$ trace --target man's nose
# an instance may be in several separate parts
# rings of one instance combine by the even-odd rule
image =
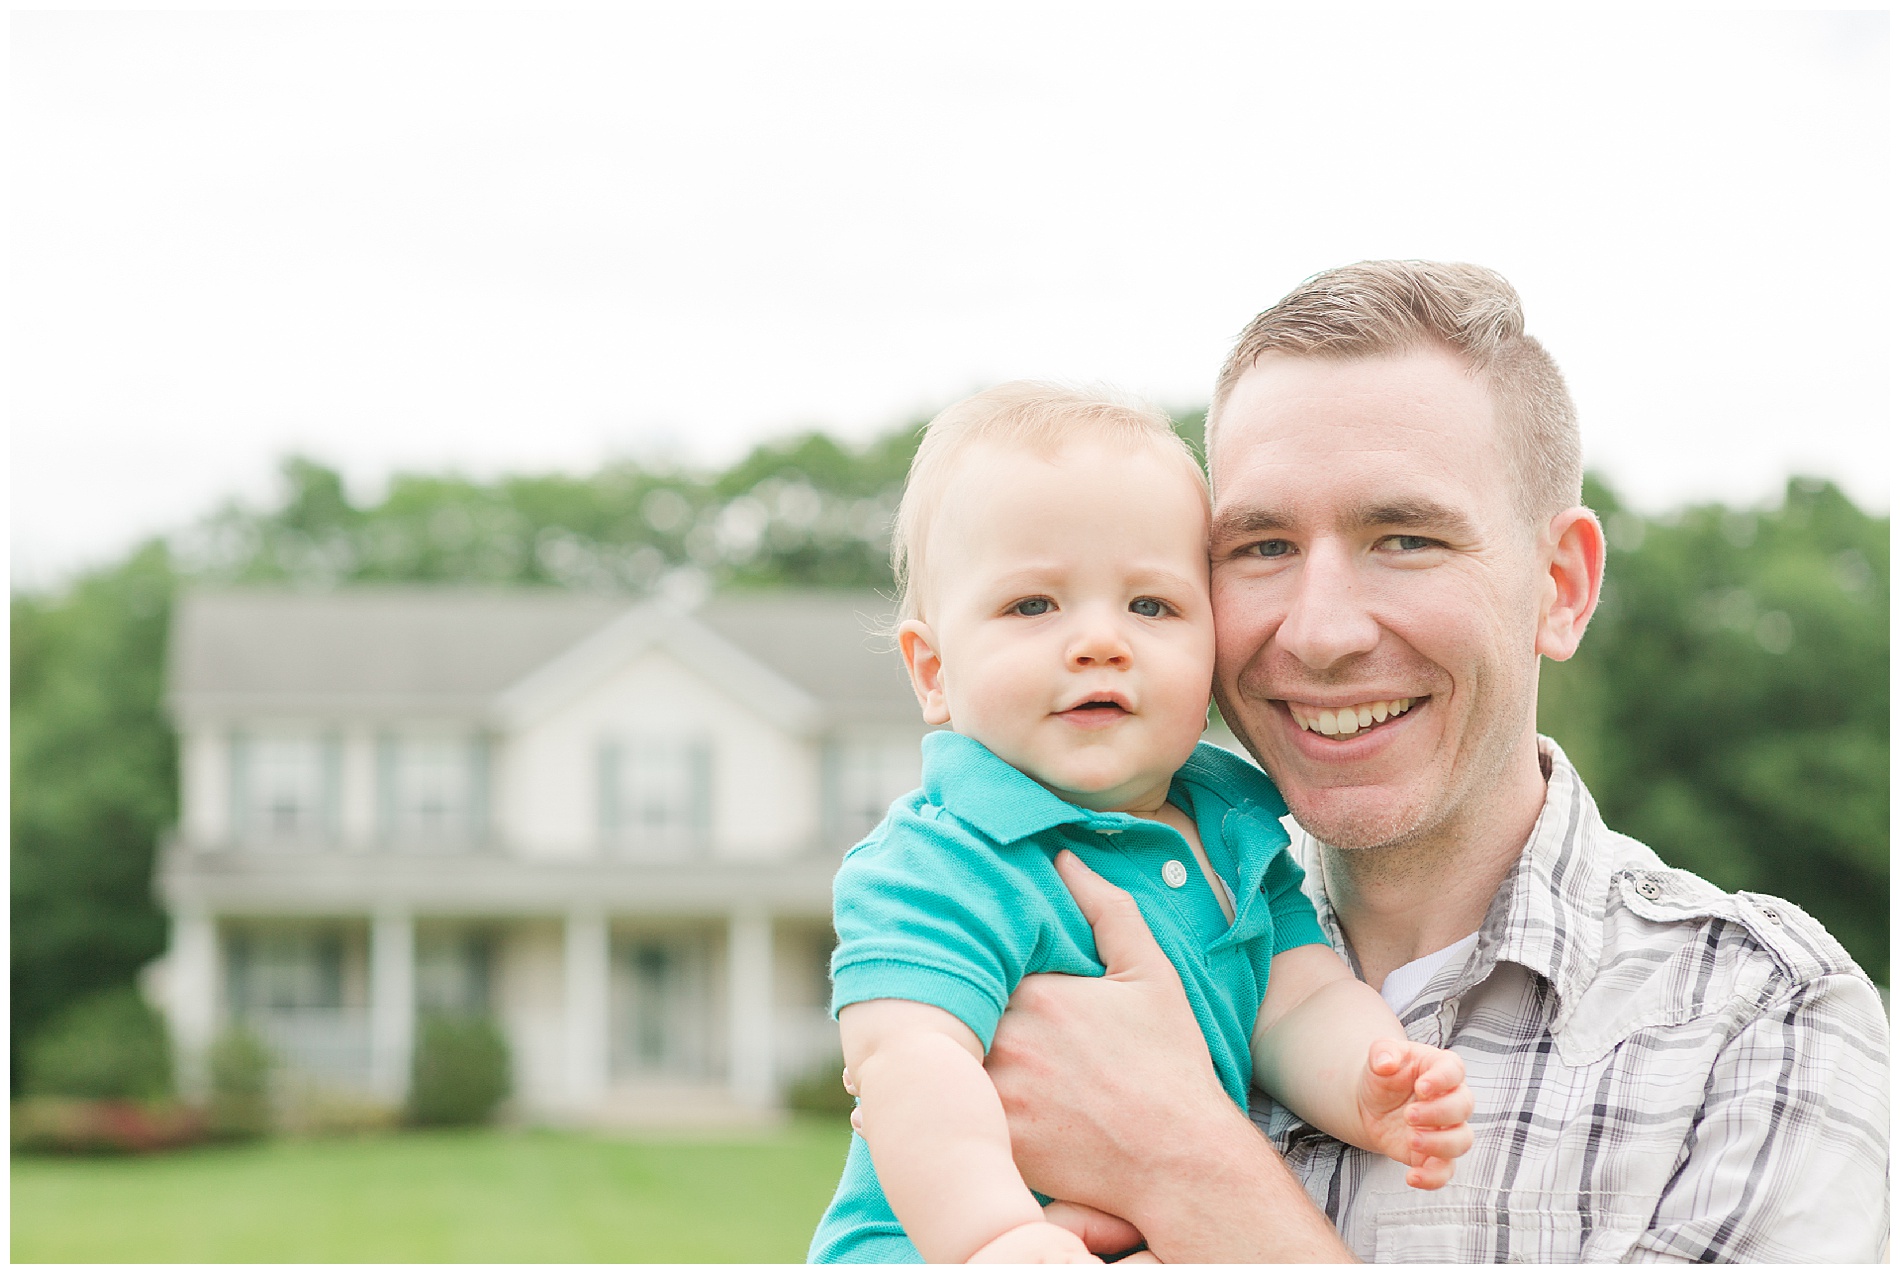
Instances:
[[[1274,643],[1312,669],[1328,669],[1345,659],[1371,652],[1379,642],[1379,625],[1366,608],[1356,558],[1346,546],[1321,543],[1311,545],[1298,572],[1289,608],[1277,631]]]
[[[1079,615],[1068,648],[1068,662],[1071,668],[1108,667],[1126,667],[1131,661],[1132,653],[1118,616],[1091,609]]]

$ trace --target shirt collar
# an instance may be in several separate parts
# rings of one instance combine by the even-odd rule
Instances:
[[[1120,812],[1091,811],[1064,801],[968,736],[940,729],[922,740],[923,790],[927,799],[998,844],[1015,843],[1065,824],[1109,832],[1154,825],[1151,820]],[[1215,946],[1246,940],[1271,924],[1269,909],[1260,892],[1268,865],[1288,840],[1280,819],[1286,812],[1285,802],[1268,777],[1249,760],[1212,745],[1201,742],[1175,776],[1176,795],[1197,823],[1215,822],[1236,858],[1236,919]]]
[[[1600,848],[1604,823],[1578,772],[1553,740],[1539,736],[1540,755],[1549,769],[1545,803],[1519,860],[1494,897],[1481,930],[1476,964],[1460,985],[1476,985],[1499,962],[1514,962],[1546,978],[1560,1001],[1552,1026],[1561,1026],[1577,997],[1594,976],[1601,956],[1610,867]]]
[[[1538,736],[1539,755],[1548,771],[1544,806],[1518,860],[1497,891],[1480,926],[1478,946],[1442,1000],[1480,984],[1500,961],[1516,963],[1547,979],[1560,1000],[1553,1025],[1561,1025],[1582,989],[1592,980],[1600,960],[1610,867],[1600,848],[1604,824],[1579,774],[1553,739]],[[1305,869],[1321,926],[1337,950],[1351,954],[1326,890],[1318,843],[1309,833],[1298,836],[1295,855]]]
[[[993,841],[1010,844],[1061,825],[1132,817],[1098,814],[1064,801],[971,738],[950,730],[938,730],[922,739],[923,791],[931,803],[948,810]]]

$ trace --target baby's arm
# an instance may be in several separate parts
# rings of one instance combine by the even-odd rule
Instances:
[[[1015,1166],[1001,1103],[982,1066],[982,1047],[976,1035],[957,1017],[933,1006],[888,998],[851,1004],[838,1015],[846,1059],[859,1099],[860,1122],[882,1190],[913,1244],[928,1263],[956,1263],[976,1259],[1012,1262],[1097,1262],[1074,1233],[1049,1223]]]
[[[1460,1059],[1454,1053],[1408,1040],[1400,1023],[1376,991],[1355,978],[1333,951],[1316,943],[1284,950],[1273,958],[1266,994],[1252,1039],[1255,1080],[1301,1118],[1339,1139],[1408,1164],[1407,1183],[1420,1188],[1436,1188],[1451,1180],[1451,1160],[1470,1148],[1473,1136],[1466,1122],[1473,1106]]]

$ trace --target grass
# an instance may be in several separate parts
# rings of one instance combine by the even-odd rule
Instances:
[[[11,1258],[20,1262],[802,1262],[808,1241],[837,1181],[849,1136],[845,1121],[807,1119],[741,1140],[637,1141],[546,1131],[418,1132],[333,1140],[289,1139],[140,1158],[60,1159],[16,1156],[12,1161]]]

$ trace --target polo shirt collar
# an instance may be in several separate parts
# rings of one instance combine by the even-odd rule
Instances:
[[[973,739],[946,729],[926,735],[922,742],[923,790],[927,799],[998,844],[1011,844],[1065,825],[1107,832],[1157,824],[1127,813],[1091,811],[1066,802]],[[1271,925],[1270,909],[1260,890],[1270,862],[1289,842],[1279,819],[1287,812],[1283,799],[1268,777],[1247,759],[1202,742],[1176,774],[1175,782],[1186,789],[1195,822],[1216,821],[1235,858],[1236,920],[1215,944],[1217,948],[1254,937]],[[1217,811],[1204,807],[1209,799],[1225,807]]]
[[[1235,857],[1236,917],[1225,934],[1213,944],[1216,949],[1257,938],[1272,926],[1271,905],[1261,889],[1270,863],[1290,843],[1281,819],[1288,811],[1283,798],[1267,776],[1249,760],[1211,744],[1200,743],[1176,776],[1176,783],[1186,790],[1191,814],[1198,824],[1204,822],[1202,802],[1212,800],[1225,807],[1219,818],[1222,841]]]
[[[923,791],[931,803],[952,811],[957,817],[997,843],[1012,843],[1059,826],[1129,816],[1093,814],[1061,799],[1001,759],[976,740],[947,729],[932,732],[922,739]]]

